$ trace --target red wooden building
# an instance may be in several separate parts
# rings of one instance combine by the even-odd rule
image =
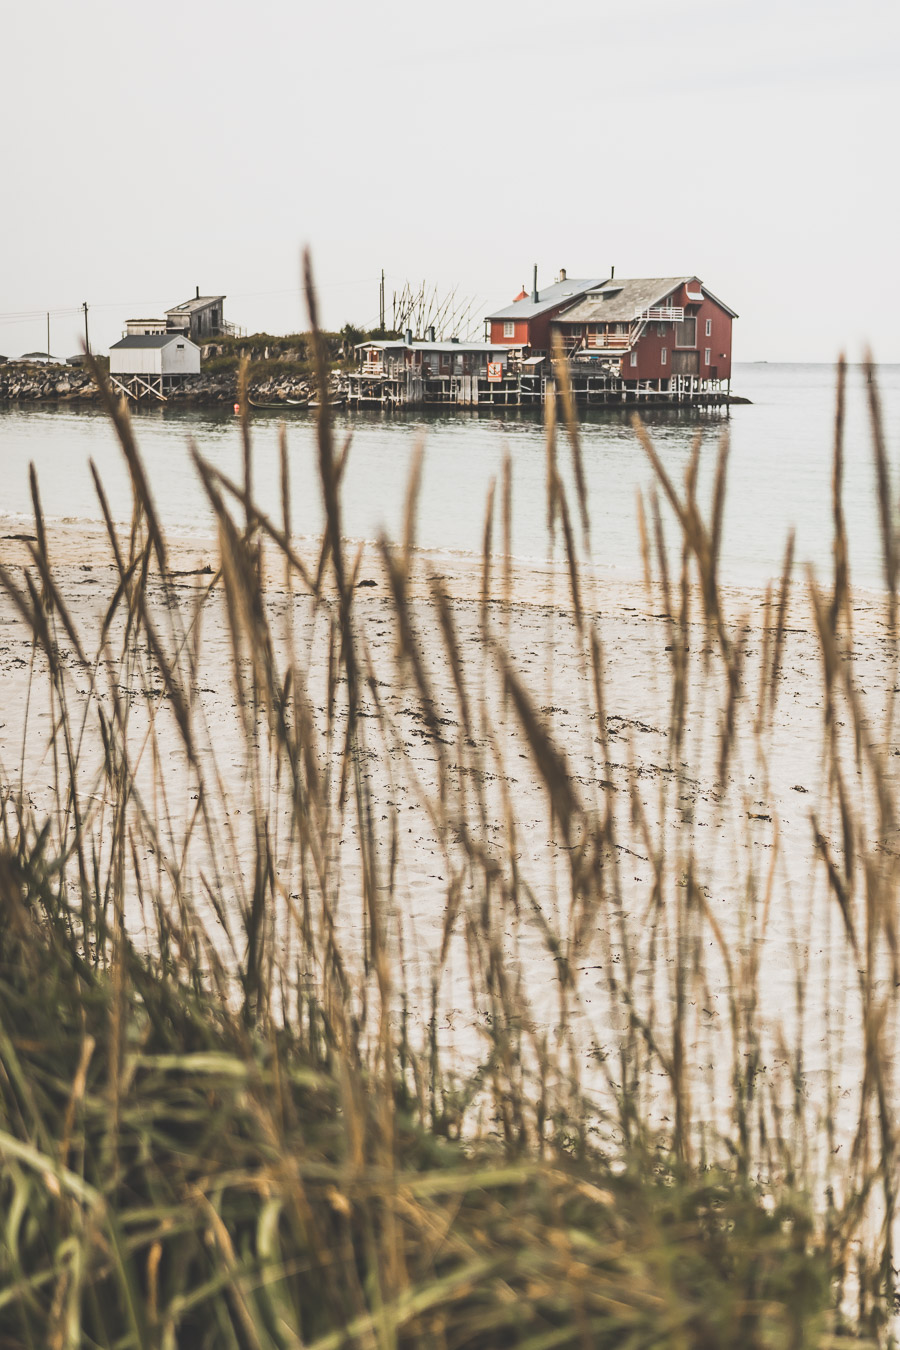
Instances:
[[[514,347],[528,347],[533,355],[547,354],[550,348],[550,324],[559,314],[602,284],[603,279],[569,279],[561,269],[557,283],[538,289],[536,267],[533,288],[530,296],[524,289],[512,304],[486,317],[486,336],[491,343]]]
[[[630,387],[648,383],[660,390],[673,389],[672,377],[686,377],[692,382],[725,382],[731,379],[732,349],[732,322],[737,313],[712,294],[697,277],[610,279],[592,287],[574,303],[552,317],[574,368],[604,367]]]

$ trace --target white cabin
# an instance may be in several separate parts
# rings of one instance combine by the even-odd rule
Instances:
[[[201,352],[198,346],[181,333],[165,332],[146,334],[130,334],[110,347],[110,375],[146,375],[168,377],[180,377],[200,373]]]
[[[200,373],[201,359],[200,348],[185,335],[177,332],[144,334],[129,334],[111,346],[109,375],[112,385],[119,392],[138,401],[145,398],[154,398],[165,402],[169,390],[181,384],[186,377]]]

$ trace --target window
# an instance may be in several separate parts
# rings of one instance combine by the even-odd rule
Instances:
[[[662,346],[661,350],[660,359],[662,365],[667,365],[667,348]]]
[[[710,338],[712,331],[712,320],[709,318],[707,318],[705,324],[705,335]]]
[[[504,338],[511,338],[515,336],[515,323],[512,321],[504,321],[503,334]]]
[[[707,347],[704,351],[704,363],[708,366],[710,364],[711,356],[711,349]]]
[[[683,347],[694,347],[696,343],[696,318],[685,318],[682,322],[675,324],[676,340],[676,346]]]
[[[660,337],[664,336],[666,332],[666,324],[663,322],[661,322],[656,324],[656,335]]]
[[[630,354],[630,363],[631,367],[637,367],[638,361],[638,354],[636,350],[632,350]]]
[[[176,346],[178,350],[183,350],[184,348],[184,343],[177,343]]]

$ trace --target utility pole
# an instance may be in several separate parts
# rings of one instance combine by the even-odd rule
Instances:
[[[383,268],[381,272],[380,291],[379,295],[380,303],[379,315],[380,321],[380,331],[385,332],[385,273]]]
[[[49,310],[46,315],[47,325],[47,348],[46,348],[48,359],[50,355],[50,315]]]
[[[88,326],[88,306],[87,302],[83,302],[85,334],[85,348],[87,353],[90,353],[90,346]]]

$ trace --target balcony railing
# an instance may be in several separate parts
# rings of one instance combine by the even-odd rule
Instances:
[[[684,318],[684,307],[668,306],[655,306],[646,309],[635,311],[634,321],[663,321],[682,322]]]
[[[633,335],[629,333],[620,334],[616,333],[605,333],[601,334],[587,334],[586,347],[591,350],[620,352],[627,349],[632,345]]]

